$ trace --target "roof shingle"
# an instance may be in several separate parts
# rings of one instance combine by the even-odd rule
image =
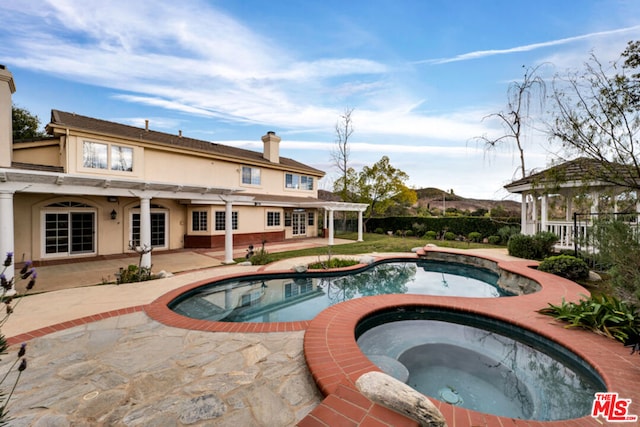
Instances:
[[[224,157],[237,159],[244,161],[272,166],[280,165],[285,167],[304,171],[315,176],[324,176],[325,172],[286,157],[280,157],[277,164],[266,160],[261,152],[253,151],[197,139],[150,130],[94,118],[57,110],[51,110],[51,121],[47,127],[51,131],[54,127],[93,132],[100,134],[129,139],[143,141],[147,143],[171,147],[175,147],[195,151],[214,154]]]

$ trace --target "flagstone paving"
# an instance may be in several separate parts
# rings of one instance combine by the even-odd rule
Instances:
[[[22,374],[9,408],[13,426],[181,426],[291,426],[303,418],[323,400],[309,373],[303,354],[303,331],[262,334],[204,332],[168,327],[148,318],[142,310],[134,313],[113,317],[60,331],[30,340],[27,351],[29,367]],[[16,357],[11,354],[3,357],[0,372],[5,372]]]

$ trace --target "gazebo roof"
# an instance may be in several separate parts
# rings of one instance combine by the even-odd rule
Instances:
[[[556,189],[564,187],[589,187],[620,186],[618,181],[622,180],[626,169],[628,172],[628,167],[622,164],[612,163],[608,164],[595,159],[580,157],[550,167],[539,172],[533,173],[524,178],[516,180],[503,187],[512,193],[518,193],[534,189]],[[619,172],[616,179],[607,180],[606,176],[613,176],[614,170]],[[627,172],[627,181],[631,176]]]

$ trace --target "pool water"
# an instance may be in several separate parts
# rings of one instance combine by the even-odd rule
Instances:
[[[331,305],[358,297],[385,294],[414,294],[494,298],[509,295],[497,288],[498,275],[490,270],[463,264],[421,260],[395,260],[376,263],[368,267],[347,273],[297,273],[270,275],[253,275],[238,279],[215,282],[202,286],[184,294],[169,304],[169,308],[178,313],[192,318],[228,322],[279,322],[309,320]]]
[[[469,409],[505,417],[546,421],[577,418],[589,415],[595,392],[607,390],[602,380],[595,371],[577,356],[561,346],[525,330],[506,324],[496,327],[500,322],[466,314],[459,316],[450,314],[431,316],[437,319],[423,319],[414,314],[407,316],[403,314],[383,315],[377,320],[367,320],[356,332],[358,345],[366,356],[382,370],[406,383],[423,394],[448,403]]]

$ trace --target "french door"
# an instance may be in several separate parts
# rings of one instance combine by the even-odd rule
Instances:
[[[167,216],[166,211],[154,211],[152,210],[150,214],[151,218],[151,247],[159,249],[168,249],[167,240]],[[131,218],[131,236],[130,240],[134,247],[140,246],[140,212],[133,212]]]
[[[95,219],[95,212],[44,212],[44,256],[87,254],[91,254],[96,252],[95,243],[95,232],[96,228]]]
[[[292,217],[292,232],[293,236],[307,235],[306,234],[307,215],[306,212],[293,212]]]

